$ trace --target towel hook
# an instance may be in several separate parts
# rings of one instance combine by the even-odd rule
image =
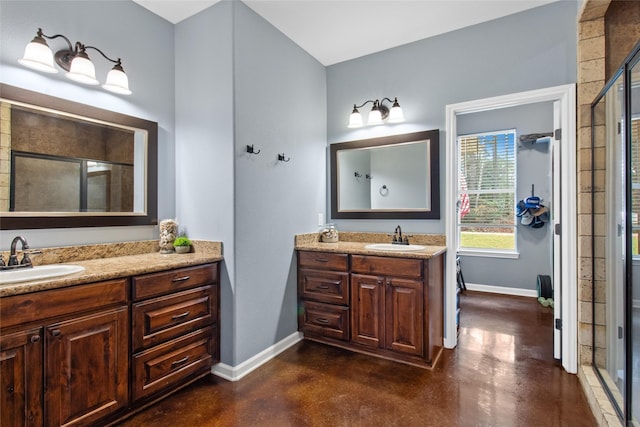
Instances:
[[[354,175],[357,179],[358,178],[362,177],[362,174],[360,172],[356,171],[355,170]]]
[[[256,154],[256,155],[260,153],[262,151],[258,149],[256,152],[253,144],[251,145],[247,145],[246,148],[246,152],[252,154]]]
[[[281,153],[283,154],[278,154],[278,159],[279,161],[288,162],[290,161],[290,157],[285,158],[285,153]]]

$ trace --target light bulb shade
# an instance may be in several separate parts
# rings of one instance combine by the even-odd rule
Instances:
[[[95,77],[95,67],[86,54],[79,52],[74,58],[71,63],[70,70],[66,73],[66,77],[77,82],[90,85],[96,85],[100,83]]]
[[[129,95],[132,93],[128,85],[128,77],[124,72],[121,66],[116,65],[109,72],[105,83],[102,87],[106,90],[119,94]]]
[[[383,124],[381,112],[377,106],[374,106],[369,114],[368,121],[368,125],[378,125]]]
[[[400,106],[396,106],[394,105],[391,109],[389,113],[388,120],[389,123],[396,123],[403,122],[404,120],[403,112]]]
[[[58,73],[54,66],[54,60],[52,52],[42,37],[37,36],[26,46],[23,58],[18,61],[21,65],[40,71],[50,73]]]
[[[350,116],[349,123],[348,127],[351,128],[362,127],[363,123],[362,116],[354,105],[354,109]]]

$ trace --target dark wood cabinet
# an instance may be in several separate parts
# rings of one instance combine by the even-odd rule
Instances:
[[[432,367],[438,358],[443,346],[443,283],[444,255],[424,259],[395,257],[298,251],[298,282],[300,307],[299,328],[304,334],[305,338],[423,367]],[[349,284],[349,292],[342,291],[345,284]],[[349,316],[349,324],[345,324],[344,316]],[[322,264],[329,267],[322,270]]]
[[[46,361],[45,376],[46,391],[45,402],[46,426],[88,425],[128,405],[128,312],[126,306],[50,325],[45,330],[45,357]]]
[[[173,390],[177,386],[181,385],[210,373],[212,364],[219,362],[220,357],[219,302],[219,277],[218,264],[209,264],[133,277],[132,331],[132,402],[146,401]]]
[[[219,268],[217,262],[144,275],[5,297],[0,300],[0,426],[88,426],[108,424],[127,417],[130,413],[163,397],[194,380],[210,373],[211,367],[220,358]]]
[[[37,426],[43,424],[43,380],[42,371],[38,369],[43,363],[43,349],[42,328],[38,327],[13,333],[0,335],[0,426]]]
[[[348,255],[320,252],[298,252],[298,261],[299,271],[298,275],[299,303],[299,324],[306,336],[345,341],[350,340],[350,320],[349,299],[350,295],[348,265]]]
[[[127,300],[128,279],[118,279],[104,282],[6,297],[1,300],[0,318],[2,349],[2,383],[8,386],[0,388],[2,426],[31,426],[88,425],[127,406],[129,359],[128,333],[129,323]],[[29,326],[24,330],[22,324]]]

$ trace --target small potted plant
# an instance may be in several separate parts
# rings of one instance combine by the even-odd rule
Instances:
[[[192,243],[190,239],[186,236],[179,236],[174,240],[173,245],[176,252],[177,253],[186,253],[190,252]]]

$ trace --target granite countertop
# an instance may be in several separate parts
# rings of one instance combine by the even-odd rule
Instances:
[[[90,283],[113,279],[214,262],[223,261],[221,242],[214,242],[194,241],[193,252],[186,254],[161,254],[157,251],[137,253],[154,247],[153,244],[136,245],[118,244],[113,251],[109,251],[108,245],[88,245],[81,251],[86,254],[80,259],[73,259],[65,248],[42,249],[44,259],[55,259],[58,261],[48,263],[36,262],[36,256],[32,257],[35,265],[43,265],[57,263],[78,265],[84,267],[84,271],[64,276],[31,281],[5,284],[0,283],[0,298],[15,295]],[[92,254],[102,256],[91,259],[86,258]],[[103,257],[109,252],[118,256]]]
[[[410,235],[410,244],[425,245],[425,249],[417,251],[387,251],[366,249],[366,246],[373,243],[390,243],[391,239],[387,234],[381,233],[367,233],[339,232],[339,241],[335,243],[325,243],[320,241],[318,233],[296,235],[295,244],[295,250],[302,250],[355,254],[406,258],[427,259],[437,256],[446,252],[447,248],[445,244],[444,236],[440,235],[430,235],[426,234],[418,235]]]

